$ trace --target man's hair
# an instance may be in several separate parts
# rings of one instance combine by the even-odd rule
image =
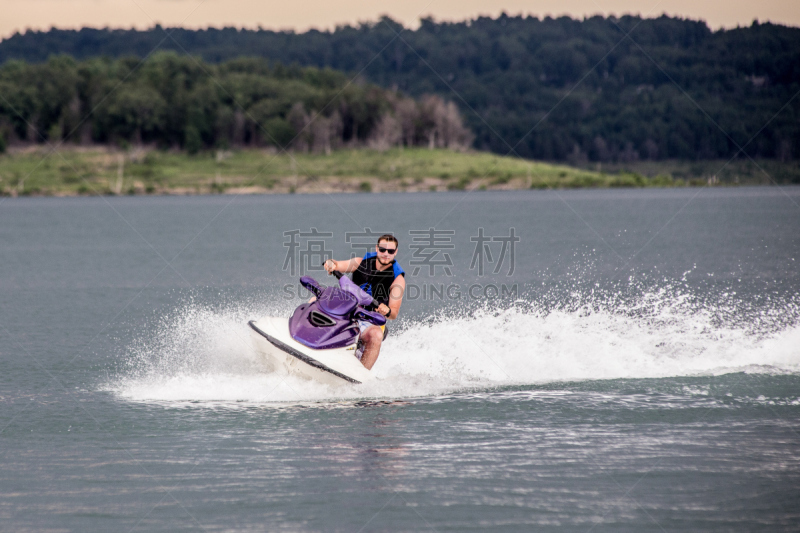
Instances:
[[[391,234],[385,234],[378,238],[377,244],[378,244],[383,240],[385,240],[389,242],[394,242],[399,248],[399,242],[397,238]]]

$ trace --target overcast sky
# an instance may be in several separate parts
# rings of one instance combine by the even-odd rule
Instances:
[[[705,20],[711,28],[749,26],[754,19],[800,27],[800,0],[593,0],[388,0],[378,1],[356,0],[298,0],[280,1],[258,0],[0,0],[0,39],[26,29],[73,28],[83,27],[148,28],[157,23],[167,26],[180,26],[192,28],[232,26],[254,28],[306,30],[310,28],[331,29],[340,24],[374,21],[384,13],[408,26],[416,27],[420,17],[431,16],[437,20],[462,20],[483,15],[497,16],[502,10],[515,15],[556,16],[564,14],[580,18],[594,14],[617,15],[631,13],[651,17],[663,14]]]

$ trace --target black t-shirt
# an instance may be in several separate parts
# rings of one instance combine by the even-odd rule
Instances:
[[[400,266],[394,259],[391,264],[392,267],[380,272],[377,268],[377,252],[369,252],[363,258],[357,270],[353,272],[352,281],[359,286],[379,302],[388,305],[391,286],[397,277],[405,274],[404,270]]]

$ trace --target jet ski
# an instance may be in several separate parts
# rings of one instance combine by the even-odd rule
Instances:
[[[386,324],[386,317],[365,308],[371,304],[377,307],[378,302],[340,272],[335,271],[339,287],[324,287],[307,275],[300,278],[300,283],[316,297],[315,301],[298,306],[290,318],[280,317],[266,317],[249,322],[255,349],[276,367],[290,374],[298,375],[330,385],[361,384],[373,378],[372,374],[360,361],[359,344],[360,330],[358,321],[365,321],[380,326]]]

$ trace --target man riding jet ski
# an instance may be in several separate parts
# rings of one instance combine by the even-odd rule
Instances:
[[[297,307],[291,318],[268,317],[248,322],[253,331],[255,348],[275,365],[291,373],[296,373],[327,384],[362,383],[372,378],[370,369],[377,358],[387,317],[395,318],[400,307],[402,291],[397,300],[386,289],[385,294],[389,306],[373,297],[341,273],[331,268],[343,263],[345,267],[357,269],[367,260],[379,256],[377,272],[384,272],[395,264],[391,258],[396,254],[396,240],[387,242],[384,235],[380,240],[375,253],[369,253],[362,259],[354,259],[349,262],[328,261],[324,267],[339,278],[339,287],[322,287],[312,278],[303,276],[300,283],[315,296],[314,300]],[[367,287],[374,290],[384,285],[368,269],[371,262],[364,265]],[[363,354],[359,359],[360,345],[363,340]],[[372,359],[365,362],[368,353]],[[367,284],[370,279],[376,284]],[[395,287],[393,282],[388,288]]]
[[[326,260],[324,267],[330,273],[336,271],[353,273],[352,278],[353,282],[374,298],[379,303],[369,308],[392,320],[397,318],[402,302],[405,286],[405,272],[395,259],[399,244],[397,239],[393,235],[387,234],[379,238],[374,252],[369,252],[362,258],[355,258],[345,261]],[[371,369],[379,355],[381,344],[387,333],[385,325],[380,328],[368,323],[361,322],[361,339],[364,345],[364,351],[361,361],[367,369]]]

